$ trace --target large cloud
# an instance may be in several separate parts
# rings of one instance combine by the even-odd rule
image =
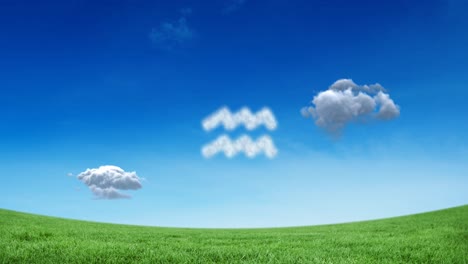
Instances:
[[[312,117],[315,121],[316,125],[323,128],[329,132],[335,135],[339,134],[344,127],[350,122],[369,119],[389,120],[398,117],[400,113],[399,106],[395,104],[386,91],[380,84],[364,85],[357,85],[350,79],[340,79],[330,86],[329,89],[321,92],[312,99],[312,106],[302,108],[301,112],[304,117]]]
[[[120,190],[136,190],[142,188],[141,179],[137,176],[136,172],[127,172],[119,167],[110,165],[106,165],[98,168],[88,169],[77,176],[77,178],[87,185],[92,192],[99,198],[107,199],[130,198],[129,195],[121,193]]]

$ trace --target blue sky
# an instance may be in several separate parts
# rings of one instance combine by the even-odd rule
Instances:
[[[415,1],[240,1],[111,1],[41,1],[7,1],[0,2],[0,120],[0,167],[3,175],[0,208],[87,220],[150,225],[210,227],[244,227],[300,225],[342,222],[400,215],[466,204],[468,200],[468,136],[468,121],[466,105],[468,76],[468,4],[461,0],[419,2]],[[386,122],[350,123],[338,138],[332,137],[312,120],[301,117],[300,109],[337,80],[350,78],[358,84],[382,84],[400,108],[400,117]],[[279,128],[271,133],[263,128],[250,132],[241,127],[230,133],[233,138],[246,132],[254,137],[269,133],[280,153],[272,160],[259,156],[251,160],[240,155],[230,160],[220,155],[206,160],[200,153],[201,146],[223,133],[221,128],[208,133],[202,129],[201,120],[221,106],[228,106],[234,111],[248,105],[254,112],[265,106],[273,109]],[[96,200],[85,184],[66,173],[76,174],[102,165],[115,165],[141,176],[143,188],[128,192],[132,199]]]

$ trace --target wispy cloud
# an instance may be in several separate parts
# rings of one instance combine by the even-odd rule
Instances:
[[[255,129],[259,126],[264,125],[267,129],[271,130],[275,130],[277,127],[277,122],[273,113],[270,109],[265,107],[253,115],[249,108],[244,107],[237,112],[233,114],[227,107],[223,107],[218,110],[206,118],[202,121],[202,125],[205,131],[210,131],[221,125],[223,125],[226,130],[233,130],[240,125],[244,125],[246,129],[251,130]]]
[[[226,157],[231,158],[240,153],[244,153],[247,157],[252,158],[262,153],[263,153],[269,158],[273,158],[277,155],[278,151],[275,146],[272,139],[268,136],[263,136],[254,141],[250,137],[246,135],[241,136],[237,140],[233,141],[226,135],[222,135],[212,142],[204,146],[201,151],[203,156],[206,158],[210,158],[220,152],[224,153]]]
[[[193,10],[191,8],[187,7],[183,8],[180,10],[181,15],[183,16],[187,16],[192,14]]]
[[[77,175],[77,178],[87,185],[96,197],[103,199],[109,199],[130,198],[130,196],[119,191],[124,190],[136,190],[142,188],[141,179],[137,176],[136,172],[127,172],[119,167],[110,165],[106,165],[98,168],[89,169]]]
[[[225,6],[223,10],[222,9],[223,13],[228,14],[236,11],[242,7],[245,3],[248,0],[228,0],[228,1]]]
[[[193,39],[196,35],[195,30],[190,27],[187,21],[187,17],[192,13],[192,9],[188,8],[184,8],[180,10],[181,15],[177,20],[173,21],[166,21],[161,23],[158,27],[152,28],[150,34],[149,32],[149,37],[153,44],[165,49],[172,49],[178,46],[180,46],[184,43]]]
[[[357,85],[350,79],[340,79],[333,84],[326,90],[319,93],[312,99],[312,106],[305,107],[301,109],[301,114],[305,117],[310,117],[314,119],[316,124],[335,136],[340,134],[343,128],[350,122],[367,119],[389,120],[398,117],[400,113],[400,108],[394,102],[386,91],[380,84],[366,85]]]

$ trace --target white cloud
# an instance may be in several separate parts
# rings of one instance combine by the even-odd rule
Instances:
[[[73,175],[73,173],[67,173],[67,176],[72,177]]]
[[[107,199],[130,198],[129,195],[121,193],[120,190],[136,190],[142,188],[141,179],[137,176],[136,172],[126,172],[118,166],[106,165],[98,168],[88,169],[85,171],[78,174],[77,178],[87,185],[92,192],[99,198]]]
[[[366,85],[361,86],[356,84],[350,79],[340,79],[330,86],[329,89],[321,92],[312,99],[312,106],[305,107],[301,109],[301,114],[305,117],[310,117],[314,119],[316,124],[334,135],[339,134],[348,123],[365,119],[372,119],[389,120],[398,117],[400,113],[399,106],[395,104],[386,91],[380,84]]]
[[[233,141],[226,135],[222,135],[214,141],[209,144],[204,146],[201,151],[203,156],[206,158],[210,158],[220,152],[224,152],[226,157],[231,158],[238,154],[238,153],[243,152],[248,158],[253,158],[259,154],[263,153],[269,158],[274,158],[278,152],[274,144],[272,139],[268,136],[263,136],[254,141],[250,137],[246,135],[241,136],[237,140]]]
[[[277,122],[274,115],[271,110],[265,107],[253,115],[249,108],[245,107],[233,115],[227,107],[223,107],[206,118],[202,121],[202,125],[205,131],[209,131],[214,129],[220,125],[223,125],[226,130],[233,130],[240,125],[244,125],[248,130],[252,130],[257,128],[258,126],[265,125],[266,128],[270,130],[275,130],[277,127]]]

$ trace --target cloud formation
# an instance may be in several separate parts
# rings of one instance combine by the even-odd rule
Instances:
[[[228,14],[236,11],[242,7],[242,5],[247,1],[245,0],[229,0],[226,6],[224,7],[223,12],[223,13]]]
[[[388,120],[393,119],[399,116],[400,112],[399,106],[395,104],[385,89],[378,83],[370,85],[357,85],[350,79],[339,79],[326,90],[318,93],[312,100],[312,106],[305,107],[301,109],[301,114],[305,117],[310,117],[314,119],[317,126],[321,127],[332,134],[339,135],[344,127],[351,122],[369,119]]]
[[[120,190],[136,190],[142,188],[141,179],[137,176],[136,172],[126,172],[118,166],[107,165],[97,168],[89,169],[77,175],[77,178],[87,185],[96,197],[104,199],[109,199],[130,198],[129,195],[121,193]]]
[[[272,139],[266,135],[259,137],[256,141],[252,141],[250,137],[246,135],[241,136],[237,140],[233,141],[226,135],[222,135],[212,142],[204,146],[201,151],[203,156],[206,158],[210,158],[220,152],[224,153],[226,157],[231,158],[238,154],[238,153],[243,152],[248,158],[253,158],[259,154],[263,153],[270,159],[275,157],[278,152],[274,144]]]
[[[195,37],[196,33],[188,24],[187,17],[192,13],[192,9],[188,8],[184,8],[180,10],[181,16],[175,21],[170,22],[168,21],[161,23],[159,27],[153,28],[152,29],[149,35],[150,40],[156,45],[162,48],[171,49],[177,46],[179,46]]]
[[[210,131],[214,129],[220,125],[223,125],[226,130],[233,130],[240,125],[244,125],[247,130],[255,130],[258,126],[265,125],[266,128],[270,130],[275,130],[277,127],[277,122],[273,113],[270,109],[265,107],[253,115],[249,108],[244,107],[236,113],[234,115],[227,107],[223,107],[206,118],[202,121],[202,125],[205,131]]]
[[[181,15],[186,16],[190,15],[193,12],[191,8],[185,7],[186,8],[182,8],[180,11]]]

